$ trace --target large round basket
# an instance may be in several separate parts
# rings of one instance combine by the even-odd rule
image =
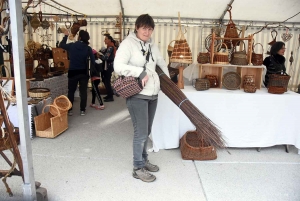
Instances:
[[[28,91],[29,96],[33,99],[43,99],[47,98],[50,94],[50,89],[46,88],[30,88]]]
[[[187,131],[181,139],[180,142],[180,147],[182,158],[186,160],[213,160],[217,158],[216,149],[212,146],[209,145],[205,142],[204,142],[199,133],[195,130],[196,131]]]
[[[239,88],[241,84],[241,77],[238,73],[234,72],[229,72],[223,75],[223,85],[226,89],[233,90],[239,89]]]
[[[65,95],[62,95],[54,99],[53,104],[55,106],[58,108],[60,113],[63,113],[68,111],[72,106],[71,102],[69,100]],[[52,107],[50,107],[49,111],[53,116],[57,116],[58,114],[58,112],[56,108]]]

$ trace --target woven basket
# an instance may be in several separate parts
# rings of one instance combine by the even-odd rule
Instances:
[[[229,54],[227,46],[225,43],[222,43],[221,45],[221,42],[218,46],[222,45],[223,44],[224,44],[225,48],[226,48],[225,52],[215,52],[214,55],[213,63],[216,64],[228,64],[229,62],[228,54],[229,56]],[[219,47],[215,48],[218,49],[218,48]]]
[[[277,94],[282,94],[287,90],[283,87],[277,86],[272,86],[268,88],[268,93]]]
[[[50,107],[49,111],[53,116],[57,116],[59,114],[58,111],[58,109],[60,113],[64,113],[68,111],[71,107],[72,109],[72,105],[68,98],[64,95],[62,95],[60,96],[55,98],[53,102],[53,105],[56,107]]]
[[[234,72],[229,72],[223,75],[223,85],[226,89],[233,90],[239,89],[241,84],[241,77],[238,73]]]
[[[68,129],[68,116],[66,112],[64,113],[60,113],[56,106],[52,105],[47,105],[43,107],[42,114],[41,114],[35,117],[34,118],[36,136],[41,137],[50,138],[54,138],[63,132]],[[53,117],[51,113],[49,112],[44,112],[46,106],[56,108],[57,110],[58,115]]]
[[[217,155],[216,150],[213,146],[209,146],[208,144],[203,141],[203,137],[202,139],[197,131],[187,131],[181,139],[180,142],[180,147],[182,158],[186,160],[213,160],[217,158]]]
[[[261,43],[257,43],[253,46],[253,50],[251,59],[251,63],[255,66],[259,66],[263,64],[263,54],[264,50],[262,45]],[[260,45],[262,49],[262,53],[255,53],[254,50],[256,45]]]
[[[216,75],[206,75],[205,78],[209,80],[210,84],[210,88],[215,88],[219,86],[219,83]]]
[[[43,99],[47,98],[50,94],[50,89],[46,88],[30,88],[28,91],[28,95],[33,99]]]
[[[256,87],[253,83],[253,85],[244,85],[244,92],[249,93],[255,93],[256,91]]]
[[[12,148],[12,146],[9,139],[8,140],[8,136],[7,129],[5,128],[1,129],[0,130],[0,151],[2,151]],[[15,144],[19,145],[20,143],[19,128],[14,128],[13,135],[14,133],[14,137],[17,143]],[[4,132],[4,137],[3,134],[3,130]]]
[[[208,90],[210,87],[210,81],[208,79],[198,78],[198,79],[194,79],[192,82],[193,87],[198,91]],[[195,84],[193,84],[194,80],[195,80]]]
[[[233,6],[229,6],[229,9],[227,11],[229,12],[230,18],[228,23],[226,29],[224,36],[224,38],[239,38],[239,35],[236,27],[232,19],[231,11],[232,7]],[[224,45],[225,43],[230,50],[231,48],[231,44],[232,42],[233,46],[236,46],[239,41],[240,40],[230,40],[226,39],[225,41],[224,39]],[[225,47],[223,46],[222,46],[223,48]]]
[[[180,15],[178,12],[179,24],[179,31],[176,39],[175,42],[174,48],[171,55],[170,62],[179,63],[191,64],[193,62],[192,59],[192,54],[189,46],[186,39],[185,40],[184,33],[182,32],[180,19]]]
[[[198,63],[203,64],[211,62],[210,61],[210,56],[208,52],[207,53],[199,52],[198,57],[197,55],[197,59]]]
[[[285,73],[286,74],[271,74],[269,75],[269,79],[268,88],[273,86],[278,87],[284,87],[286,92],[287,90],[288,85],[290,78],[290,76],[289,75]]]
[[[244,86],[249,85],[254,85],[255,83],[255,76],[253,75],[245,75],[244,77],[243,84]]]
[[[236,48],[237,46],[234,47],[234,50],[232,58],[230,62],[231,64],[236,65],[248,65],[247,56],[245,48],[245,43],[243,41],[239,41],[242,42],[244,45],[244,47],[242,51],[236,51]]]

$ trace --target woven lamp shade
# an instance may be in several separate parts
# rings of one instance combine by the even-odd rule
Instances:
[[[180,18],[180,14],[178,12],[179,20],[179,32],[176,40],[175,41],[174,49],[173,50],[171,55],[170,62],[175,63],[182,63],[191,64],[192,62],[192,54],[189,46],[185,38],[181,28]]]

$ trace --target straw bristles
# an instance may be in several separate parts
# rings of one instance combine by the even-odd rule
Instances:
[[[156,72],[158,73],[160,80],[160,86],[162,91],[181,109],[195,126],[200,135],[199,137],[204,139],[205,142],[217,148],[225,148],[225,140],[221,137],[221,132],[213,122],[202,113],[200,112],[198,108],[191,103],[184,94],[177,86],[174,82],[169,79],[157,65],[156,67]]]

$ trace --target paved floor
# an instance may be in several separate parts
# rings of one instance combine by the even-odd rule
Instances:
[[[191,161],[181,160],[180,149],[162,150],[156,153],[149,153],[149,159],[160,166],[160,171],[156,173],[157,179],[154,183],[145,183],[131,177],[132,163],[132,139],[133,127],[124,100],[116,97],[114,102],[105,103],[106,109],[102,111],[88,108],[86,116],[79,116],[78,98],[74,104],[74,115],[69,118],[69,129],[55,139],[36,138],[32,139],[32,146],[35,180],[41,182],[43,187],[47,189],[49,201],[144,201],[166,201],[170,200],[175,201],[191,200],[208,201],[300,201],[300,156],[294,146],[290,146],[290,153],[286,153],[284,146],[277,146],[263,149],[259,152],[252,148],[247,149],[229,148],[230,154],[223,150],[218,151],[218,159],[211,161]],[[8,197],[4,185],[0,181],[0,200],[11,201],[22,201],[22,181],[20,177],[12,177],[7,180],[14,196]],[[0,158],[0,167],[5,167],[5,163]]]

